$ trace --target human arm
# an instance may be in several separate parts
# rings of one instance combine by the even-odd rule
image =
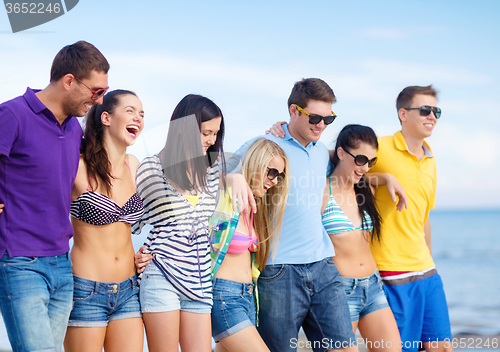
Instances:
[[[426,223],[425,221],[424,228],[425,240],[428,248],[431,255],[432,257],[431,242],[431,227],[430,218],[427,218]]]
[[[153,257],[150,253],[145,253],[147,249],[146,246],[141,246],[140,248],[135,255],[134,260],[135,265],[136,267],[137,273],[141,273],[145,270],[146,266],[150,264]]]
[[[285,132],[281,125],[284,125],[288,123],[284,121],[277,121],[268,131],[267,129],[266,134],[270,133],[276,137],[279,138],[284,138],[285,136]]]
[[[252,191],[241,173],[241,162],[243,155],[247,149],[254,141],[261,137],[256,137],[246,142],[233,154],[226,160],[226,164],[229,174],[226,175],[226,187],[232,187],[232,192],[231,196],[233,209],[234,212],[238,211],[241,212],[248,208],[251,209],[255,214],[256,210],[256,206]],[[237,209],[236,202],[238,202],[238,207]]]
[[[329,200],[330,194],[330,190],[329,192],[330,187],[329,186],[330,180],[331,179],[327,178],[322,200],[321,216],[324,213],[326,206]]]
[[[0,214],[3,212],[4,204],[0,204]]]
[[[404,189],[399,182],[395,176],[389,173],[374,173],[370,172],[365,174],[365,177],[370,185],[376,188],[385,184],[390,195],[392,201],[397,203],[396,207],[398,211],[401,211],[408,208],[408,202],[406,194]]]
[[[257,208],[255,200],[252,192],[245,179],[243,175],[234,173],[226,175],[226,181],[227,187],[232,187],[232,192],[231,197],[232,201],[233,211],[237,211],[242,212],[246,209],[251,209],[253,213],[257,213]]]

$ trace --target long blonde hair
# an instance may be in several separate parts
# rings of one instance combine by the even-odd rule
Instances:
[[[249,146],[243,156],[242,165],[243,175],[253,192],[258,189],[262,190],[264,177],[267,177],[267,167],[274,157],[279,156],[283,159],[285,165],[284,170],[285,176],[282,181],[264,193],[263,197],[256,199],[258,211],[254,218],[254,227],[257,233],[259,244],[259,248],[256,254],[256,262],[262,270],[266,263],[270,253],[270,248],[273,247],[273,256],[275,255],[279,237],[279,234],[286,205],[289,187],[290,171],[290,165],[287,156],[281,147],[274,142],[262,138],[255,141]]]

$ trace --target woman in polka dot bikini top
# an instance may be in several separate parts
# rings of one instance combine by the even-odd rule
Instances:
[[[78,171],[72,193],[71,218],[74,231],[74,244],[71,251],[74,277],[74,300],[64,344],[65,351],[70,352],[80,351],[84,348],[89,351],[102,351],[103,346],[107,349],[112,346],[117,351],[143,351],[143,322],[141,316],[134,260],[134,251],[131,239],[131,224],[140,219],[143,213],[143,205],[141,199],[136,192],[135,177],[139,162],[133,155],[126,154],[126,148],[134,143],[143,128],[143,113],[142,103],[132,91],[116,90],[106,94],[101,105],[94,104],[87,114]],[[94,94],[92,98],[97,104],[101,98]]]

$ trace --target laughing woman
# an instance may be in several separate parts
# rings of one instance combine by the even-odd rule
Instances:
[[[132,91],[116,90],[105,94],[102,105],[94,105],[87,114],[79,167],[72,194],[71,213],[74,232],[74,243],[71,253],[74,277],[74,300],[64,344],[65,352],[91,351],[100,352],[104,346],[106,352],[138,352],[143,350],[143,324],[141,316],[134,261],[134,251],[131,239],[131,224],[141,218],[143,211],[143,204],[135,189],[135,177],[139,162],[135,157],[126,153],[126,148],[134,143],[142,130],[144,113],[142,103]]]

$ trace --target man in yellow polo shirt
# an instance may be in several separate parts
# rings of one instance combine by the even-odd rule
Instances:
[[[404,188],[408,199],[408,209],[398,212],[386,187],[381,186],[376,189],[376,203],[382,219],[381,242],[372,244],[372,252],[383,280],[385,292],[397,322],[401,337],[403,351],[418,351],[422,341],[424,349],[436,351],[452,350],[450,346],[451,335],[448,311],[443,285],[432,258],[431,245],[431,229],[428,210],[434,208],[436,189],[436,163],[431,149],[424,139],[430,136],[441,114],[441,109],[436,107],[436,92],[431,85],[426,87],[416,86],[405,87],[395,102],[402,129],[393,135],[379,138],[378,163],[371,169],[371,173],[389,173],[395,176]]]

